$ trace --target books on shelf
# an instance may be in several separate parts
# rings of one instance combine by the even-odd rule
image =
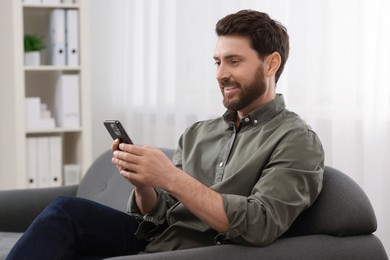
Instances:
[[[26,153],[27,160],[27,188],[48,187],[52,187],[61,186],[63,178],[62,175],[62,138],[59,136],[45,136],[41,137],[27,137],[27,155]]]
[[[51,111],[49,111],[46,104],[41,102],[41,101],[40,97],[26,97],[25,99],[26,117],[26,128],[29,129],[55,128],[55,121],[51,114]]]

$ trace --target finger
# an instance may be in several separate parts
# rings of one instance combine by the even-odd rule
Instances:
[[[137,172],[139,170],[139,166],[136,164],[132,162],[126,161],[128,160],[123,160],[116,157],[113,157],[112,159],[112,163],[116,165],[119,170],[125,170],[133,172]]]
[[[125,161],[129,163],[138,164],[139,164],[140,159],[141,157],[137,155],[133,154],[130,152],[119,150],[115,150],[113,154],[113,157],[119,160]]]
[[[134,173],[129,171],[123,170],[121,171],[120,172],[121,176],[128,181],[133,185],[135,186],[139,186],[143,185],[143,184],[139,182],[137,176],[138,178],[137,174]]]
[[[119,145],[120,143],[119,139],[115,139],[117,140],[114,140],[111,146],[111,148],[112,152],[113,152],[119,149]]]
[[[119,148],[122,152],[123,151],[130,153],[134,155],[142,156],[145,152],[145,149],[142,147],[136,145],[123,143],[121,143],[119,144]]]

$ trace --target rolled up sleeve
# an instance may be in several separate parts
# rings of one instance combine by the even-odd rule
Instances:
[[[232,243],[256,246],[263,246],[271,243],[280,236],[288,229],[299,214],[313,203],[318,196],[322,188],[322,184],[324,164],[324,159],[322,146],[315,133],[308,131],[296,131],[283,138],[274,150],[266,167],[262,170],[261,177],[253,188],[251,195],[247,197],[233,194],[222,194],[224,208],[229,220],[230,226],[229,230],[224,234],[219,234],[216,239],[222,241],[232,241]]]
[[[177,200],[173,197],[167,192],[163,190],[159,189],[155,189],[157,196],[157,202],[154,208],[146,215],[142,215],[136,203],[135,198],[135,193],[134,191],[131,193],[128,205],[128,210],[129,214],[136,217],[140,223],[139,227],[135,234],[136,234],[137,238],[149,240],[153,239],[154,235],[158,233],[162,228],[163,230],[167,226],[166,213],[170,207],[177,203]]]

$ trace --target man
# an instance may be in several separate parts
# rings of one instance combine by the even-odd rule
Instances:
[[[158,149],[112,142],[113,162],[118,168],[121,175],[135,186],[129,202],[129,214],[122,213],[95,203],[77,198],[61,198],[52,203],[35,221],[10,253],[9,260],[28,255],[30,259],[56,256],[71,259],[78,255],[109,255],[136,254],[141,251],[151,252],[164,251],[229,243],[256,246],[263,246],[272,242],[284,233],[300,213],[314,202],[321,190],[324,161],[323,149],[317,136],[303,120],[286,109],[282,95],[276,93],[276,84],[282,72],[289,53],[288,35],[284,27],[264,13],[248,10],[244,10],[221,19],[216,25],[218,40],[214,56],[217,68],[216,76],[223,96],[223,103],[227,110],[223,117],[196,123],[186,130],[180,139],[172,161]]]

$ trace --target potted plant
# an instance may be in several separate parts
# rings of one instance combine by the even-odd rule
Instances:
[[[47,47],[43,44],[41,36],[40,38],[37,34],[27,34],[25,35],[24,36],[24,43],[25,61],[25,65],[31,66],[35,66],[40,65],[40,51]]]

